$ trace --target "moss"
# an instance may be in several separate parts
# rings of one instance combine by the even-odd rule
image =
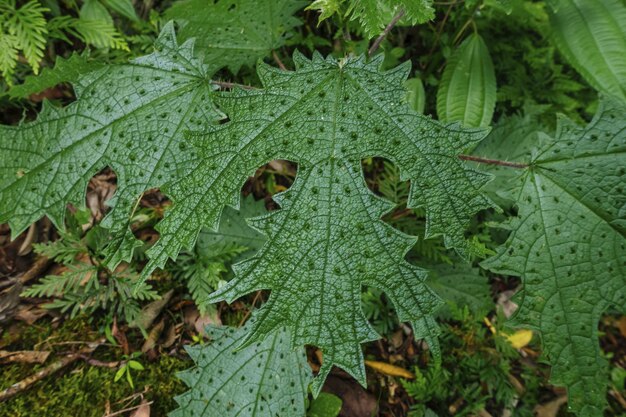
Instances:
[[[192,361],[169,356],[164,354],[152,362],[143,356],[138,359],[146,369],[142,371],[133,371],[134,389],[130,387],[125,378],[115,383],[114,378],[117,369],[91,366],[82,361],[46,378],[0,406],[0,417],[53,417],[62,416],[101,417],[104,413],[107,400],[111,405],[111,410],[115,411],[128,406],[125,402],[119,404],[115,403],[149,387],[145,396],[147,400],[154,401],[151,407],[151,417],[166,416],[167,412],[176,408],[173,397],[185,391],[185,385],[175,376],[177,372],[192,366]],[[76,350],[76,346],[63,343],[79,340],[84,341],[91,341],[101,337],[97,330],[99,318],[80,315],[74,319],[53,323],[49,320],[42,319],[32,326],[17,322],[15,327],[2,335],[3,348],[8,350],[35,349],[49,350],[53,351],[45,365],[13,364],[0,367],[0,389],[4,389],[59,359],[67,352]],[[121,360],[122,353],[119,347],[107,345],[99,348],[93,356],[99,360],[112,361]],[[142,341],[139,331],[128,335],[133,345],[140,346]]]
[[[153,401],[151,408],[151,417],[165,416],[176,407],[173,397],[185,391],[184,384],[174,376],[179,371],[191,366],[192,362],[164,355],[154,362],[141,361],[146,370],[132,373],[136,389],[131,388],[125,379],[114,382],[115,369],[96,367],[81,363],[62,373],[53,375],[38,383],[30,390],[22,393],[3,404],[0,410],[0,417],[53,417],[64,416],[101,417],[104,413],[107,400],[111,405],[112,411],[125,407],[124,404],[114,404],[138,392],[142,392],[145,387],[149,387],[144,397],[149,401]],[[3,368],[0,379],[4,381],[15,380],[16,372],[20,374],[24,371],[23,366],[16,365]]]

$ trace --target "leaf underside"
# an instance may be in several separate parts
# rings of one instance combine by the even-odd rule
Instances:
[[[412,207],[423,206],[427,212],[427,237],[443,234],[446,245],[464,254],[467,245],[463,232],[470,215],[493,204],[478,192],[489,177],[467,167],[456,155],[480,140],[485,132],[460,129],[459,125],[445,126],[413,111],[406,105],[403,84],[409,69],[406,65],[387,72],[379,71],[382,58],[367,62],[361,58],[339,62],[316,55],[310,60],[295,54],[296,71],[287,73],[261,64],[258,75],[266,88],[258,90],[239,90],[214,96],[217,104],[228,116],[229,122],[211,128],[209,133],[192,135],[202,162],[180,181],[164,189],[175,203],[158,226],[161,238],[147,253],[151,259],[143,275],[162,265],[182,249],[193,246],[200,227],[216,228],[224,205],[238,206],[241,185],[257,168],[276,158],[298,162],[298,175],[290,190],[273,197],[282,209],[249,221],[269,238],[256,255],[234,266],[236,277],[214,295],[213,301],[233,300],[258,289],[272,290],[270,298],[254,320],[249,343],[279,327],[288,326],[296,345],[312,344],[324,351],[324,363],[313,389],[318,392],[333,364],[342,367],[365,385],[365,374],[360,343],[379,338],[360,311],[360,294],[363,284],[383,289],[394,303],[401,320],[412,322],[417,338],[426,338],[437,354],[436,326],[432,315],[441,301],[424,283],[425,271],[406,262],[403,257],[416,240],[381,222],[380,217],[394,206],[368,191],[361,168],[361,159],[372,156],[386,157],[398,165],[405,178],[413,182],[408,204]]]
[[[258,60],[269,56],[272,50],[279,48],[284,44],[287,32],[300,25],[301,21],[292,15],[307,4],[301,0],[186,0],[177,2],[165,12],[166,19],[173,19],[180,24],[179,36],[183,39],[195,38],[198,51],[209,65],[209,75],[225,66],[234,73],[238,72],[241,66],[253,66]]]
[[[212,327],[207,327],[207,333],[212,342],[207,345],[198,345],[187,347],[187,351],[195,363],[196,367],[177,374],[190,387],[189,391],[175,398],[180,407],[168,415],[171,417],[214,417],[219,416],[280,417],[301,416],[305,415],[305,401],[311,377],[311,373],[303,347],[292,351],[289,342],[290,338],[285,329],[280,329],[267,336],[262,342],[237,350],[248,329],[244,327],[239,329]]]
[[[581,128],[566,120],[560,120],[558,132],[554,138],[544,136],[542,145],[534,150],[529,162],[533,165],[519,177],[518,187],[511,193],[519,210],[518,216],[511,224],[511,236],[496,256],[484,262],[483,266],[497,272],[520,276],[524,279],[524,290],[519,297],[520,307],[513,321],[514,325],[534,328],[542,334],[544,353],[552,368],[552,383],[567,387],[570,407],[580,416],[600,416],[606,404],[607,363],[602,357],[598,341],[598,323],[602,313],[610,306],[626,311],[626,170],[626,108],[615,99],[606,99],[595,117],[588,126]]]

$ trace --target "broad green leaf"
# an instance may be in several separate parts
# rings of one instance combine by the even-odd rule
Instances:
[[[132,0],[103,0],[104,4],[114,11],[127,18],[131,20],[137,21],[138,19],[136,12],[131,1]]]
[[[308,417],[337,417],[342,407],[342,400],[338,397],[332,394],[328,393],[320,393],[320,395],[312,401],[306,415]]]
[[[602,92],[617,96],[626,102],[626,34],[626,6],[622,0],[597,0],[593,1],[579,0],[553,0],[554,7],[549,9],[552,32],[554,41],[559,50],[576,70],[596,89]]]
[[[494,69],[488,49],[480,35],[472,34],[457,48],[447,62],[437,93],[437,112],[439,119],[445,122],[460,121],[463,125],[471,127],[488,126],[492,118],[496,100],[496,82]]]
[[[486,138],[472,151],[473,156],[486,157],[500,161],[510,162],[530,160],[533,148],[539,145],[543,134],[548,129],[538,123],[535,117],[528,115],[518,116],[502,117],[495,125]],[[494,175],[493,181],[489,182],[484,189],[501,206],[510,205],[510,190],[518,186],[519,169],[500,165],[479,164],[480,168]]]
[[[478,268],[474,268],[465,263],[459,262],[454,265],[443,264],[428,266],[429,275],[428,284],[443,300],[450,304],[460,307],[467,307],[477,316],[485,315],[495,305],[491,298],[490,289],[487,277],[480,275]],[[441,312],[447,313],[447,309],[442,309]]]
[[[39,76],[28,76],[22,84],[14,86],[8,91],[8,95],[12,98],[26,98],[31,95],[65,82],[71,82],[77,80],[82,75],[96,70],[102,67],[103,63],[94,60],[90,60],[87,54],[81,54],[75,53],[66,59],[62,57],[57,58],[54,68],[44,68]]]
[[[248,325],[240,329],[207,327],[207,335],[213,340],[207,345],[198,345],[187,347],[187,351],[195,363],[196,367],[177,375],[190,387],[190,391],[174,398],[181,407],[168,415],[171,417],[217,417],[242,416],[251,417],[304,416],[307,391],[311,378],[311,373],[303,347],[293,350],[289,343],[290,337],[285,329],[278,329],[259,343],[238,349],[248,329]]]
[[[110,14],[104,5],[98,0],[85,0],[80,10],[80,18],[87,20],[97,20],[106,22],[111,25],[113,25],[113,20]]]
[[[471,215],[493,204],[478,191],[490,177],[468,168],[457,156],[484,136],[482,130],[465,130],[456,125],[446,126],[414,112],[406,103],[403,83],[409,70],[408,64],[381,73],[382,56],[367,63],[363,57],[338,61],[315,54],[311,61],[296,53],[296,72],[281,71],[262,64],[257,70],[265,88],[257,90],[236,90],[216,96],[216,103],[228,116],[229,122],[208,128],[210,132],[192,136],[202,162],[180,181],[163,189],[175,202],[158,227],[161,237],[148,252],[150,259],[143,276],[193,244],[201,227],[216,228],[224,205],[238,206],[241,186],[257,168],[276,158],[298,162],[298,176],[289,190],[273,197],[282,209],[249,221],[269,238],[256,255],[234,266],[236,277],[216,293],[212,301],[233,300],[257,289],[271,289],[271,297],[256,317],[248,343],[259,339],[274,329],[285,326],[291,330],[295,345],[311,344],[323,348],[324,363],[313,389],[317,393],[333,365],[338,365],[365,384],[365,374],[360,343],[378,338],[361,311],[360,300],[361,287],[365,285],[382,289],[393,302],[401,320],[412,322],[417,338],[426,338],[437,354],[435,322],[432,315],[441,301],[424,283],[426,272],[406,262],[403,256],[416,241],[379,220],[395,205],[370,193],[363,178],[361,159],[378,155],[394,162],[412,183],[408,206],[425,208],[427,215],[426,237],[444,235],[445,244],[464,254],[468,246],[463,231]]]
[[[15,126],[0,126],[0,222],[9,221],[14,238],[37,219],[47,215],[57,227],[63,228],[67,202],[83,208],[86,185],[92,176],[109,165],[116,173],[118,180],[113,209],[103,222],[116,237],[109,247],[109,264],[112,268],[123,259],[128,260],[136,242],[128,226],[138,199],[144,191],[185,175],[195,164],[196,152],[184,137],[183,132],[190,129],[205,128],[220,116],[211,104],[212,86],[207,77],[205,65],[193,58],[192,41],[177,46],[172,24],[168,24],[158,39],[155,52],[123,65],[111,65],[86,73],[73,81],[77,101],[62,110],[45,102],[41,113],[36,121]]]
[[[270,55],[272,50],[280,48],[284,43],[288,32],[302,23],[292,15],[306,4],[300,0],[183,0],[175,3],[165,14],[166,18],[176,20],[180,25],[179,36],[184,39],[195,38],[198,52],[210,66],[209,74],[227,66],[234,74],[238,72],[241,66],[252,66],[260,59]]]
[[[601,314],[610,306],[626,312],[626,192],[626,108],[615,99],[606,99],[588,127],[579,127],[567,120],[561,120],[555,138],[545,137],[529,158],[522,161],[532,165],[518,177],[518,187],[512,194],[519,211],[518,217],[511,223],[511,236],[495,257],[484,262],[483,266],[500,273],[522,276],[524,288],[513,324],[539,331],[542,335],[545,356],[552,366],[552,383],[567,387],[570,407],[580,416],[599,416],[605,406],[607,364],[600,351],[597,327]]]
[[[244,219],[263,215],[267,213],[263,200],[255,201],[253,195],[242,199],[239,211],[235,210],[230,207],[226,207],[221,217],[218,231],[212,231],[209,229],[203,229],[200,233],[196,245],[196,249],[200,255],[207,257],[207,258],[217,256],[226,248],[234,246],[247,248],[246,252],[242,254],[248,256],[261,248],[266,239],[264,235],[249,226]]]
[[[405,86],[407,90],[407,100],[412,109],[419,113],[423,114],[425,106],[426,99],[423,84],[421,79],[417,78],[412,78],[405,81]]]

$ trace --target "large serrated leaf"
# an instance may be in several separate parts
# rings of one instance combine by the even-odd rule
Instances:
[[[496,80],[492,61],[488,49],[481,36],[477,34],[471,34],[454,52],[447,62],[437,93],[437,112],[439,119],[445,122],[460,121],[463,125],[471,127],[486,126],[490,124],[494,111],[496,99]]]
[[[116,172],[118,180],[113,209],[104,221],[116,237],[108,249],[111,268],[124,259],[128,260],[136,241],[128,227],[137,200],[144,191],[184,175],[196,162],[196,153],[183,136],[184,130],[204,128],[219,118],[219,114],[211,104],[212,86],[206,75],[205,66],[193,57],[192,41],[179,46],[176,42],[172,24],[167,24],[156,43],[157,51],[150,55],[138,58],[128,64],[106,66],[87,73],[72,81],[78,100],[62,110],[44,102],[43,110],[36,121],[15,127],[0,126],[1,149],[0,168],[0,222],[8,221],[14,237],[39,218],[47,215],[57,227],[63,228],[66,205],[84,206],[85,189],[90,178],[108,165]]]
[[[387,72],[380,72],[381,57],[367,63],[363,57],[339,62],[316,55],[311,61],[296,53],[296,72],[281,71],[261,64],[258,74],[265,87],[259,90],[237,90],[217,96],[220,108],[228,114],[229,122],[212,128],[210,133],[193,136],[203,162],[187,176],[164,190],[175,202],[158,227],[161,237],[148,253],[151,259],[143,275],[175,256],[182,248],[192,246],[201,226],[216,228],[224,205],[237,206],[242,185],[255,169],[274,159],[287,159],[298,163],[298,175],[290,190],[273,198],[283,208],[250,222],[269,238],[255,256],[235,266],[236,278],[216,293],[213,301],[224,299],[231,301],[257,289],[271,289],[271,296],[254,321],[250,341],[259,339],[276,328],[286,326],[292,331],[295,345],[310,344],[322,347],[325,361],[313,388],[317,391],[333,365],[338,365],[365,383],[365,374],[360,344],[378,337],[364,317],[360,305],[361,286],[367,285],[382,289],[393,302],[401,320],[412,322],[417,337],[427,339],[436,353],[436,327],[432,314],[441,301],[424,283],[425,272],[403,260],[415,240],[381,222],[380,217],[394,206],[370,193],[363,178],[360,159],[379,155],[396,163],[404,177],[412,180],[409,207],[425,206],[428,219],[426,237],[443,234],[447,246],[464,252],[468,245],[463,234],[469,216],[493,204],[478,192],[489,177],[466,167],[457,155],[483,138],[484,131],[461,129],[458,125],[446,126],[416,113],[406,105],[404,84],[409,68],[405,65]]]
[[[183,39],[196,38],[198,52],[210,66],[210,74],[226,66],[234,73],[238,72],[241,66],[252,66],[260,59],[270,55],[271,51],[280,47],[284,44],[286,32],[301,24],[300,20],[294,17],[294,13],[306,4],[303,0],[183,0],[175,3],[165,14],[168,19],[173,19],[182,24],[178,34]]]
[[[191,389],[187,392],[175,398],[180,408],[169,414],[170,417],[226,417],[232,416],[261,417],[291,417],[304,416],[307,391],[311,378],[311,373],[303,347],[293,351],[289,343],[290,338],[285,329],[275,331],[261,342],[239,350],[238,348],[248,329],[244,327],[239,329],[211,327],[207,327],[207,334],[212,340],[210,344],[187,347],[187,351],[196,364],[195,368],[183,372],[178,375]]]
[[[501,273],[521,276],[524,281],[524,290],[520,297],[521,304],[513,324],[534,329],[542,333],[545,356],[552,365],[552,383],[568,387],[569,406],[580,416],[599,416],[605,406],[606,362],[602,357],[598,343],[598,320],[608,305],[626,312],[626,193],[626,108],[615,99],[606,99],[589,125],[582,128],[562,118],[555,138],[547,137],[525,162],[532,164],[519,178],[519,186],[512,194],[520,213],[510,226],[512,231],[507,243],[500,248],[496,256],[484,262],[483,266]]]
[[[554,6],[550,11],[550,21],[554,40],[559,50],[574,67],[593,87],[602,92],[617,96],[626,102],[626,43],[626,6],[621,0],[553,0]]]

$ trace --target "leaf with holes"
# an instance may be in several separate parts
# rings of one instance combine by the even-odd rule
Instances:
[[[567,120],[561,120],[555,138],[543,136],[543,140],[526,162],[532,165],[520,175],[517,190],[511,194],[519,209],[519,215],[511,224],[511,236],[496,256],[484,262],[483,266],[498,272],[523,277],[524,289],[519,298],[521,305],[512,323],[521,327],[530,327],[542,333],[544,353],[552,367],[552,383],[568,387],[569,406],[580,416],[600,416],[606,404],[605,393],[607,365],[600,352],[597,327],[601,314],[610,306],[626,312],[626,192],[626,108],[613,99],[606,99],[588,127],[580,127]]]
[[[117,173],[118,185],[112,210],[103,222],[116,237],[108,247],[108,264],[112,268],[122,260],[128,260],[137,243],[129,228],[132,213],[142,192],[182,176],[196,164],[196,151],[188,145],[183,134],[184,130],[204,128],[219,118],[219,114],[211,104],[212,86],[207,77],[205,66],[193,57],[193,45],[191,41],[179,46],[176,42],[172,24],[167,24],[156,43],[156,51],[150,55],[138,58],[128,64],[104,66],[79,77],[73,83],[77,100],[62,110],[45,102],[38,120],[15,127],[0,126],[0,222],[9,221],[14,238],[33,222],[46,214],[57,227],[63,227],[66,203],[84,207],[86,185],[92,176],[108,166]]]
[[[170,414],[170,417],[210,417],[247,416],[251,417],[304,416],[307,391],[311,378],[311,373],[303,347],[292,351],[289,342],[290,337],[285,329],[280,329],[267,336],[263,341],[237,351],[238,346],[248,330],[247,325],[240,329],[211,327],[207,327],[207,334],[212,340],[210,344],[187,347],[187,351],[195,363],[196,367],[183,372],[178,375],[191,389],[175,399],[181,407]]]
[[[196,38],[198,51],[210,65],[210,74],[225,66],[234,73],[238,72],[241,66],[253,66],[258,60],[270,55],[271,51],[281,47],[285,42],[288,32],[301,24],[300,20],[292,15],[305,5],[305,1],[297,0],[184,0],[175,3],[165,14],[168,19],[173,19],[182,25],[178,35],[183,38]]]
[[[361,158],[382,156],[396,163],[405,179],[412,180],[409,207],[423,206],[427,213],[426,237],[443,235],[447,246],[465,254],[468,246],[463,232],[470,216],[493,204],[478,191],[490,178],[466,166],[457,155],[483,138],[484,130],[464,130],[457,125],[445,126],[413,111],[405,102],[406,92],[403,83],[409,71],[408,64],[381,73],[382,56],[367,63],[364,57],[338,61],[315,54],[311,61],[296,53],[296,72],[281,71],[262,64],[257,72],[265,87],[259,90],[237,90],[215,96],[216,104],[228,115],[229,121],[192,137],[203,161],[182,180],[164,189],[175,203],[158,226],[161,237],[147,253],[151,259],[144,272],[144,276],[187,247],[191,247],[203,225],[216,229],[224,205],[238,206],[241,186],[257,168],[274,159],[287,159],[300,164],[296,180],[289,190],[273,198],[283,208],[250,221],[269,238],[256,255],[234,266],[236,277],[214,295],[213,301],[232,300],[259,289],[271,290],[271,297],[256,317],[248,343],[257,340],[278,327],[288,326],[296,345],[311,344],[322,348],[325,361],[313,387],[317,393],[333,365],[339,365],[365,385],[365,373],[360,343],[379,338],[361,312],[360,297],[362,285],[381,288],[393,302],[401,320],[412,322],[417,337],[427,339],[436,354],[437,331],[433,315],[441,300],[425,285],[425,271],[404,261],[404,255],[416,240],[381,222],[381,216],[394,206],[368,191],[361,168]]]

